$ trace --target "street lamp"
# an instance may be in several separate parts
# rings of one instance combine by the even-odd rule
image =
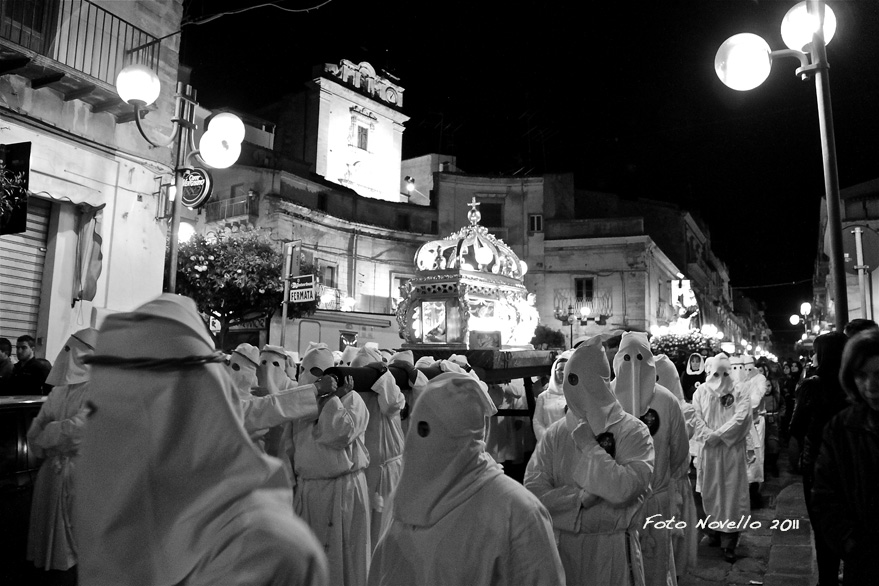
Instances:
[[[780,57],[797,57],[801,65],[795,72],[804,80],[814,76],[816,89],[825,183],[828,228],[830,236],[830,261],[836,305],[836,330],[842,331],[848,318],[847,290],[844,269],[838,177],[826,47],[835,32],[836,20],[831,9],[821,0],[808,0],[799,3],[789,10],[782,21],[782,37],[789,50],[772,51],[761,37],[748,33],[734,35],[722,44],[715,57],[715,71],[722,82],[733,90],[746,91],[757,87],[768,77],[773,59]]]
[[[812,308],[810,302],[803,302],[800,307],[800,315],[798,315],[794,314],[790,316],[789,320],[791,324],[796,326],[802,321],[804,327],[804,331],[808,332],[808,322],[807,318],[811,313]],[[802,315],[802,320],[799,316]]]
[[[194,122],[196,102],[195,92],[189,85],[178,82],[176,94],[175,117],[171,119],[175,129],[170,137],[157,142],[150,138],[142,124],[143,109],[151,104],[158,98],[160,91],[160,82],[155,72],[145,65],[133,64],[121,69],[116,80],[116,86],[119,97],[134,107],[136,126],[142,137],[154,148],[167,148],[176,142],[175,165],[175,179],[176,195],[172,203],[169,264],[169,276],[168,291],[174,293],[176,289],[176,280],[181,207],[184,193],[184,173],[191,169],[190,160],[199,160],[207,166],[215,168],[227,168],[236,162],[240,154],[242,141],[245,133],[244,125],[238,116],[230,113],[222,113],[212,117],[208,123],[208,130],[204,132],[196,146],[193,131],[198,128]]]

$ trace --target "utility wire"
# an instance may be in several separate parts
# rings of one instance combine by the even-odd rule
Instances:
[[[811,282],[813,278],[809,278],[796,281],[763,285],[743,286],[731,286],[731,289],[753,289],[773,287],[791,286],[809,282]]]

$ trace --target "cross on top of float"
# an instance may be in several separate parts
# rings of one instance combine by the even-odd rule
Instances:
[[[478,208],[479,204],[474,196],[471,202],[467,204],[470,208],[467,215],[470,225],[463,228],[444,239],[428,242],[419,248],[415,256],[415,263],[417,271],[459,270],[488,273],[521,280],[527,271],[527,265],[501,240],[489,233],[488,228],[479,224],[481,214]]]

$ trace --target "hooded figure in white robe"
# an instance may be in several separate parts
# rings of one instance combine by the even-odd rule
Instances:
[[[407,404],[401,413],[401,424],[404,437],[408,430],[410,416],[416,400],[428,382],[427,376],[420,370],[415,367],[414,356],[412,350],[403,350],[392,355],[389,361],[389,365],[395,365],[408,371],[410,366],[415,370],[415,380],[411,381],[408,389],[404,388],[402,391]]]
[[[300,389],[297,381],[291,380],[287,373],[289,358],[285,349],[281,346],[266,344],[260,352],[256,372],[258,384],[252,392],[258,397],[269,397],[283,395],[282,401],[290,401],[303,407],[303,412],[297,418],[311,420],[317,415],[316,392],[314,386],[306,386]],[[268,455],[281,459],[292,487],[295,483],[293,469],[285,455],[289,446],[290,436],[288,419],[284,418],[274,425],[254,433],[255,441]]]
[[[369,420],[364,439],[366,448],[369,454],[369,465],[366,471],[366,482],[370,497],[371,523],[371,541],[373,545],[377,543],[382,524],[381,520],[386,500],[397,486],[402,470],[402,459],[404,440],[400,412],[407,403],[390,370],[385,370],[371,387],[371,392],[360,393],[369,413]],[[361,367],[377,363],[384,364],[378,350],[370,347],[363,347],[351,361],[351,367]]]
[[[764,481],[765,437],[765,411],[762,400],[765,394],[767,378],[756,368],[754,357],[749,355],[743,356],[742,392],[748,396],[751,408],[752,424],[750,428],[747,445],[748,453],[748,483],[760,483]]]
[[[279,462],[262,454],[250,441],[235,411],[239,404],[232,381],[191,298],[165,294],[131,312],[112,314],[104,321],[93,360],[91,387],[92,410],[87,421],[76,476],[75,526],[79,552],[78,578],[81,585],[135,586],[169,584],[327,585],[327,560],[309,528],[290,511],[291,494]]]
[[[486,453],[484,440],[487,420],[496,410],[484,384],[471,375],[450,372],[441,374],[430,381],[415,406],[404,452],[403,474],[393,500],[390,522],[376,547],[369,576],[371,586],[517,586],[523,584],[554,586],[564,583],[564,573],[554,541],[550,515],[538,500],[518,483],[504,475],[502,468]]]
[[[673,473],[671,481],[673,485],[674,511],[675,518],[687,524],[684,528],[670,530],[677,576],[684,576],[691,568],[695,568],[698,560],[698,543],[699,535],[697,526],[698,514],[693,495],[693,490],[689,477],[691,458],[689,453],[680,469]],[[658,383],[672,392],[681,406],[689,439],[695,431],[695,411],[691,403],[686,401],[676,367],[665,354],[655,355],[655,361]]]
[[[533,428],[536,439],[539,443],[550,425],[564,417],[566,404],[563,390],[564,366],[573,351],[564,352],[557,357],[552,366],[550,380],[545,389],[536,397],[533,421]]]
[[[334,586],[358,586],[366,583],[371,553],[370,520],[370,501],[365,476],[370,457],[365,445],[365,435],[369,420],[369,413],[362,397],[343,381],[337,381],[343,388],[331,394],[319,397],[319,413],[316,419],[296,421],[291,426],[292,443],[287,452],[295,473],[294,509],[311,527],[327,554],[330,571],[330,583]],[[321,372],[333,366],[333,353],[324,344],[305,353],[300,381],[306,383],[320,378],[332,380],[333,376],[322,377]]]
[[[37,458],[45,458],[38,473],[33,492],[27,547],[27,559],[34,562],[35,566],[47,570],[67,570],[77,564],[75,539],[73,530],[72,509],[75,496],[73,474],[88,410],[90,368],[83,360],[93,354],[97,339],[97,329],[87,328],[71,335],[55,361],[45,383],[54,387],[31,424],[27,434],[29,447]]]
[[[676,490],[673,480],[689,461],[689,445],[684,416],[677,398],[667,389],[658,384],[654,357],[646,334],[638,332],[623,333],[613,366],[616,376],[613,382],[615,395],[625,411],[638,418],[647,425],[652,437],[655,454],[653,473],[650,481],[651,489],[644,507],[645,523],[639,531],[645,581],[649,586],[672,586],[677,584],[670,530],[657,528],[653,521],[667,521],[675,515]]]
[[[706,381],[699,386],[693,398],[696,430],[693,437],[702,445],[697,460],[697,491],[701,492],[707,523],[732,521],[737,522],[750,511],[746,461],[746,441],[751,425],[750,402],[748,396],[737,392],[730,373],[730,359],[722,353],[708,359],[706,366]],[[719,534],[721,546],[732,556],[738,537],[738,532],[723,532]]]
[[[528,464],[524,484],[549,509],[558,538],[558,546],[568,585],[587,585],[596,584],[620,586],[645,584],[638,535],[643,507],[654,465],[654,449],[648,426],[624,411],[610,387],[610,366],[598,336],[576,347],[566,365],[564,388],[568,409],[566,417],[550,426]]]
[[[256,444],[265,452],[264,437],[269,429],[297,419],[317,417],[317,389],[313,384],[289,387],[285,384],[285,390],[277,390],[277,385],[272,382],[270,394],[262,396],[254,396],[251,391],[257,387],[258,381],[257,371],[261,355],[257,348],[247,343],[243,343],[234,349],[229,359],[229,369],[241,405],[244,427]]]

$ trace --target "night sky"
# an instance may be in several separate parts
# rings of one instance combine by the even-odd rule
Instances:
[[[730,268],[731,284],[765,305],[768,322],[779,337],[798,333],[787,320],[811,294],[811,277],[818,247],[818,213],[824,188],[815,83],[796,78],[796,59],[777,59],[767,82],[751,92],[736,92],[723,85],[712,70],[716,51],[725,38],[743,31],[764,36],[772,49],[785,49],[778,30],[783,16],[795,2],[784,0],[676,0],[661,2],[570,2],[501,2],[493,0],[454,0],[439,2],[333,0],[308,12],[286,12],[270,5],[182,27],[182,62],[192,67],[192,83],[205,107],[228,107],[252,114],[309,79],[312,65],[342,60],[366,61],[397,76],[405,89],[404,112],[411,117],[404,135],[404,158],[437,151],[456,155],[461,171],[476,174],[575,172],[577,187],[673,202],[703,218],[710,228],[713,250]],[[830,1],[839,25],[827,49],[841,188],[879,177],[879,0]],[[185,21],[260,4],[244,0],[189,0]],[[273,3],[294,10],[320,5],[322,0],[282,0]]]

